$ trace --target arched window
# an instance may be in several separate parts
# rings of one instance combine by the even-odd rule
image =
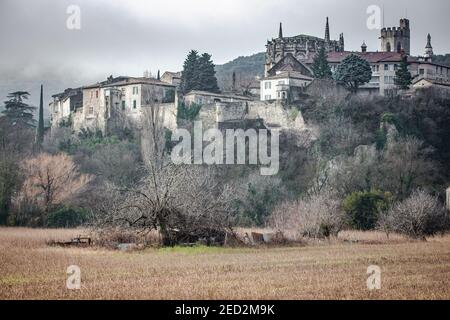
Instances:
[[[391,46],[389,42],[386,44],[386,50],[387,52],[391,52]]]

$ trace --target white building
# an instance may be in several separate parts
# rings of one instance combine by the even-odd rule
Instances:
[[[298,99],[298,95],[313,81],[313,78],[302,74],[300,72],[292,71],[278,71],[275,75],[266,77],[261,80],[260,97],[261,101],[284,100],[294,101]]]

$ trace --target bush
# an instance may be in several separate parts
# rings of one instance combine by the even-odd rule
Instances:
[[[401,202],[396,203],[380,221],[379,226],[386,231],[397,232],[408,236],[415,239],[425,239],[425,236],[430,236],[448,230],[450,226],[450,219],[448,213],[438,199],[422,190],[415,190],[409,198]]]
[[[238,199],[234,203],[234,208],[237,218],[237,224],[241,226],[263,226],[275,207],[285,196],[285,190],[280,179],[276,178],[251,174],[240,187]]]
[[[67,228],[80,226],[88,220],[88,214],[86,210],[80,208],[62,207],[50,213],[47,218],[47,226],[55,228]]]
[[[290,231],[294,229],[296,234],[303,237],[322,238],[326,238],[337,235],[344,225],[344,218],[340,206],[340,201],[332,194],[328,192],[323,192],[322,194],[309,197],[309,198],[293,202],[287,202],[276,208],[272,214],[270,220],[270,225],[274,228],[285,231]]]
[[[384,193],[377,190],[361,192],[355,192],[349,195],[343,202],[343,208],[348,218],[350,224],[355,228],[361,230],[369,230],[375,228],[380,212],[388,210],[391,196],[390,193]]]

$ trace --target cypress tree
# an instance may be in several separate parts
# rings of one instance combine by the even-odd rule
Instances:
[[[408,69],[407,57],[405,56],[402,60],[398,70],[396,71],[396,75],[394,79],[395,84],[402,90],[407,90],[411,84],[412,82],[412,78],[411,74]]]
[[[332,77],[332,72],[327,60],[327,56],[326,51],[324,47],[321,47],[318,52],[313,61],[312,69],[315,77],[319,79],[331,79]]]
[[[37,136],[36,141],[39,146],[43,141],[44,135],[44,117],[43,112],[44,114],[43,103],[43,85],[41,85],[40,98],[39,112],[39,116],[37,132]]]
[[[199,56],[197,50],[191,50],[188,55],[184,63],[181,79],[181,89],[183,93],[187,93],[192,90],[200,90],[199,73],[198,75],[199,63]]]
[[[203,53],[199,60],[199,79],[201,90],[216,93],[220,92],[215,74],[215,65],[211,59],[211,55],[207,53]]]

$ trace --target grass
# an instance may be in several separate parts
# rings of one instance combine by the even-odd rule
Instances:
[[[337,240],[313,243],[305,246],[273,248],[253,248],[181,247],[125,252],[95,248],[68,248],[50,247],[45,244],[46,240],[68,239],[83,232],[79,230],[41,230],[18,228],[0,228],[0,299],[450,299],[450,236],[432,238],[425,242],[412,241],[393,235],[388,241],[382,233],[343,232]],[[81,267],[82,290],[66,290],[66,268],[74,264]],[[369,291],[366,286],[368,265],[379,265],[382,271],[382,290]]]

